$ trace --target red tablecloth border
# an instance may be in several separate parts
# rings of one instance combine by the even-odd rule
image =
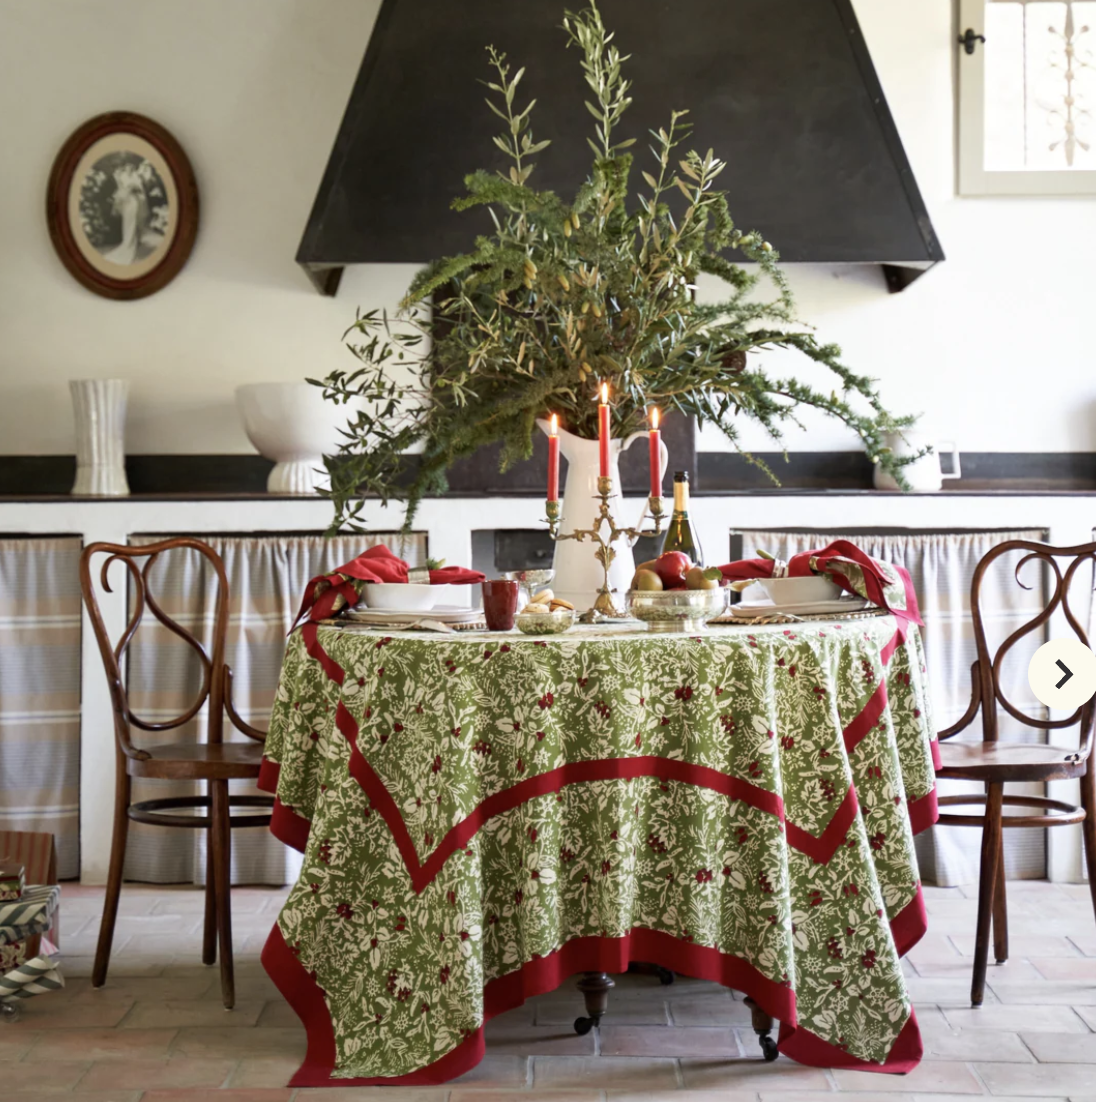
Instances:
[[[545,958],[534,958],[511,973],[489,982],[484,989],[484,1021],[556,988],[577,971],[623,972],[633,959],[742,990],[781,1023],[778,1049],[798,1062],[812,1066],[906,1073],[918,1065],[923,1052],[916,1016],[912,1013],[883,1065],[856,1058],[796,1024],[794,992],[768,979],[742,959],[659,932],[638,928],[625,938],[576,938]],[[708,767],[650,756],[577,762],[528,779],[490,796],[448,834],[422,863],[396,803],[357,745],[358,725],[340,700],[336,711],[335,724],[351,746],[350,771],[389,826],[418,893],[435,878],[450,856],[466,845],[487,819],[567,784],[619,777],[650,776],[708,787],[775,815],[782,821],[790,844],[820,863],[827,863],[846,836],[859,810],[853,785],[825,829],[818,837],[785,820],[783,802],[776,794]],[[406,1076],[344,1079],[332,1078],[335,1056],[334,1032],[324,995],[313,974],[305,970],[275,923],[261,957],[266,970],[304,1024],[308,1035],[308,1055],[289,1086],[431,1085],[449,1081],[476,1066],[485,1054],[482,1026],[439,1060]],[[899,956],[914,946],[927,930],[927,916],[919,883],[914,898],[890,923]],[[303,853],[312,824],[276,798],[270,830],[277,838]],[[888,705],[883,679],[862,711],[844,730],[845,746],[850,753],[876,724]],[[341,685],[347,675],[319,644],[317,625],[308,623],[301,629],[308,652],[330,679]],[[938,814],[936,789],[907,803],[914,834],[934,824]],[[258,787],[276,794],[280,765],[264,757]],[[898,630],[880,654],[886,666],[902,638]],[[933,762],[938,765],[938,744],[932,741]]]
[[[624,938],[590,937],[574,939],[552,954],[531,960],[514,971],[489,982],[484,989],[484,1022],[522,1004],[529,999],[556,989],[574,974],[588,971],[625,972],[631,961],[644,961],[687,975],[716,982],[744,993],[780,1022],[778,1048],[784,1055],[809,1066],[905,1074],[917,1066],[924,1052],[914,1010],[883,1065],[864,1061],[797,1025],[794,991],[764,976],[746,961],[713,948],[686,942],[660,931],[637,928]],[[287,1086],[292,1087],[347,1086],[419,1086],[445,1083],[474,1068],[486,1052],[482,1025],[442,1058],[405,1076],[338,1078],[332,1076],[336,1054],[334,1032],[325,997],[312,972],[306,970],[275,924],[262,953],[262,965],[305,1026],[309,1040],[305,1060]],[[926,932],[925,909],[919,884],[916,896],[891,923],[897,945],[911,946]]]

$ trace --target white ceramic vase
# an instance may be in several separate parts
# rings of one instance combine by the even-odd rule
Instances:
[[[76,474],[72,491],[74,495],[123,496],[130,494],[124,464],[124,428],[129,381],[120,379],[100,379],[96,380],[70,380],[69,385],[74,409],[76,448]]]
[[[885,434],[885,443],[895,456],[901,457],[913,455],[927,447],[932,447],[932,451],[902,469],[912,491],[919,492],[933,492],[942,490],[943,480],[961,478],[960,455],[954,443],[939,444],[929,433],[913,430]],[[900,488],[895,478],[877,464],[872,475],[875,488],[885,490],[896,490]],[[940,459],[943,450],[951,454],[952,472],[943,474]]]
[[[566,534],[577,528],[591,529],[598,515],[600,506],[597,490],[599,467],[599,441],[580,438],[562,429],[559,433],[561,453],[568,463],[565,479],[559,530]],[[555,572],[552,588],[555,594],[571,602],[581,612],[593,605],[603,581],[603,568],[594,555],[596,545],[587,539],[581,542],[572,539],[555,543],[553,564]],[[623,609],[623,596],[629,587],[636,565],[631,546],[622,537],[614,546],[616,556],[609,568],[609,586],[615,592],[614,601]],[[622,440],[613,438],[610,443],[610,474],[615,492],[619,494],[621,485],[619,457],[637,439],[647,439],[648,433],[639,431]],[[622,500],[619,496],[611,500],[611,512],[616,524],[639,526],[647,509],[645,498],[638,514],[634,516],[634,506],[630,504],[627,515],[622,512]],[[668,451],[662,443],[662,471],[668,470]],[[538,420],[538,425],[547,434],[549,426],[547,421]],[[606,524],[601,531],[608,535]]]
[[[335,452],[341,440],[338,426],[353,412],[352,407],[338,407],[324,399],[320,388],[304,382],[286,383],[259,383],[240,386],[236,390],[236,403],[245,430],[254,447],[265,457],[276,462],[268,477],[267,488],[269,493],[311,495],[328,482],[322,455]]]

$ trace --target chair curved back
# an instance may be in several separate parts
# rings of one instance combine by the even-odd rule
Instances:
[[[972,669],[974,693],[966,721],[972,720],[977,696],[981,702],[983,738],[986,742],[998,739],[998,707],[1020,723],[1029,727],[1051,730],[1081,725],[1081,757],[1087,757],[1091,742],[1095,704],[1091,699],[1066,718],[1052,719],[1026,714],[1006,697],[1001,688],[1001,669],[1006,656],[1018,642],[1042,628],[1060,608],[1076,638],[1086,647],[1090,645],[1087,633],[1071,605],[1071,588],[1081,567],[1087,563],[1096,563],[1096,542],[1064,548],[1031,541],[1012,540],[1003,542],[989,551],[976,567],[971,586],[971,606],[978,657]],[[986,636],[984,613],[980,598],[982,581],[986,574],[1002,556],[1016,551],[1025,552],[1013,568],[1014,580],[1024,589],[1033,589],[1022,576],[1042,564],[1049,572],[1051,584],[1044,607],[1014,631],[992,652]]]
[[[116,741],[120,751],[130,758],[146,759],[151,755],[132,744],[130,727],[150,732],[171,730],[191,721],[208,699],[208,742],[222,742],[226,676],[225,655],[228,620],[229,587],[224,564],[215,550],[205,542],[189,537],[176,537],[146,545],[117,545],[101,542],[86,546],[80,558],[80,581],[82,596],[90,617],[106,673],[112,700]],[[154,722],[133,713],[121,669],[123,657],[143,618],[146,608],[170,631],[183,640],[195,651],[201,667],[202,681],[196,698],[179,716]],[[214,622],[211,653],[188,631],[164,612],[151,590],[148,573],[161,554],[177,548],[190,548],[209,561],[215,577]],[[117,561],[123,564],[133,585],[133,603],[126,628],[116,643],[112,643],[100,609],[92,576],[91,561],[98,554],[108,555],[99,570],[99,584],[105,592],[112,592],[108,576],[109,568]]]

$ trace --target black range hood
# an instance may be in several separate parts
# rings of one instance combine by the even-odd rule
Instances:
[[[785,262],[881,264],[889,289],[900,290],[943,257],[849,0],[600,0],[599,7],[628,62],[634,100],[622,123],[619,136],[637,136],[636,159],[644,168],[646,130],[665,126],[671,108],[689,108],[694,130],[689,145],[702,151],[711,148],[729,164],[721,179],[738,226],[759,231],[779,249]],[[535,138],[553,143],[539,155],[531,184],[569,196],[583,182],[592,156],[585,139],[593,130],[577,55],[560,28],[565,0],[384,0],[297,254],[299,262],[322,293],[334,295],[344,266],[361,263],[424,262],[468,249],[475,234],[491,230],[486,211],[453,212],[449,202],[463,192],[463,177],[473,169],[504,167],[492,140],[499,121],[484,104],[488,43],[506,52],[514,67],[526,66],[519,99],[537,98],[531,121]]]

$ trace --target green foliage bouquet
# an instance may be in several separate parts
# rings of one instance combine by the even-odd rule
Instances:
[[[522,74],[491,46],[488,108],[501,120],[502,131],[493,141],[509,160],[508,172],[477,171],[466,177],[467,195],[453,202],[457,210],[487,206],[495,232],[478,237],[471,252],[434,261],[415,277],[394,320],[377,310],[361,314],[346,335],[359,365],[319,381],[329,399],[358,406],[338,455],[326,458],[336,510],[335,525],[361,531],[362,494],[406,500],[408,524],[424,494],[445,492],[447,468],[485,444],[501,442],[503,469],[531,455],[536,418],[556,412],[563,427],[580,437],[596,437],[596,394],[601,380],[610,384],[614,436],[643,428],[650,406],[677,411],[719,428],[737,447],[737,418],[753,417],[776,441],[802,405],[817,408],[849,425],[864,442],[868,455],[901,478],[902,462],[885,448],[882,434],[912,422],[887,413],[872,381],[843,366],[838,347],[822,343],[795,321],[792,297],[771,245],[755,232],[742,232],[731,220],[725,193],[714,186],[725,164],[712,153],[676,152],[690,131],[684,110],[671,112],[667,127],[651,132],[652,170],[641,172],[643,186],[630,202],[634,138],[618,139],[618,126],[632,99],[622,57],[593,2],[579,14],[567,12],[562,25],[570,46],[577,46],[590,98],[585,105],[595,120],[590,174],[571,201],[530,186],[534,160],[550,143],[534,139],[530,122],[535,101],[518,105]],[[748,354],[772,347],[796,349],[836,375],[837,387],[827,395],[792,378],[771,378]],[[699,303],[695,287],[700,274],[716,277],[727,289],[721,302]],[[414,445],[422,450],[418,467],[409,477],[399,457]],[[755,266],[748,271],[725,258],[734,249]]]

